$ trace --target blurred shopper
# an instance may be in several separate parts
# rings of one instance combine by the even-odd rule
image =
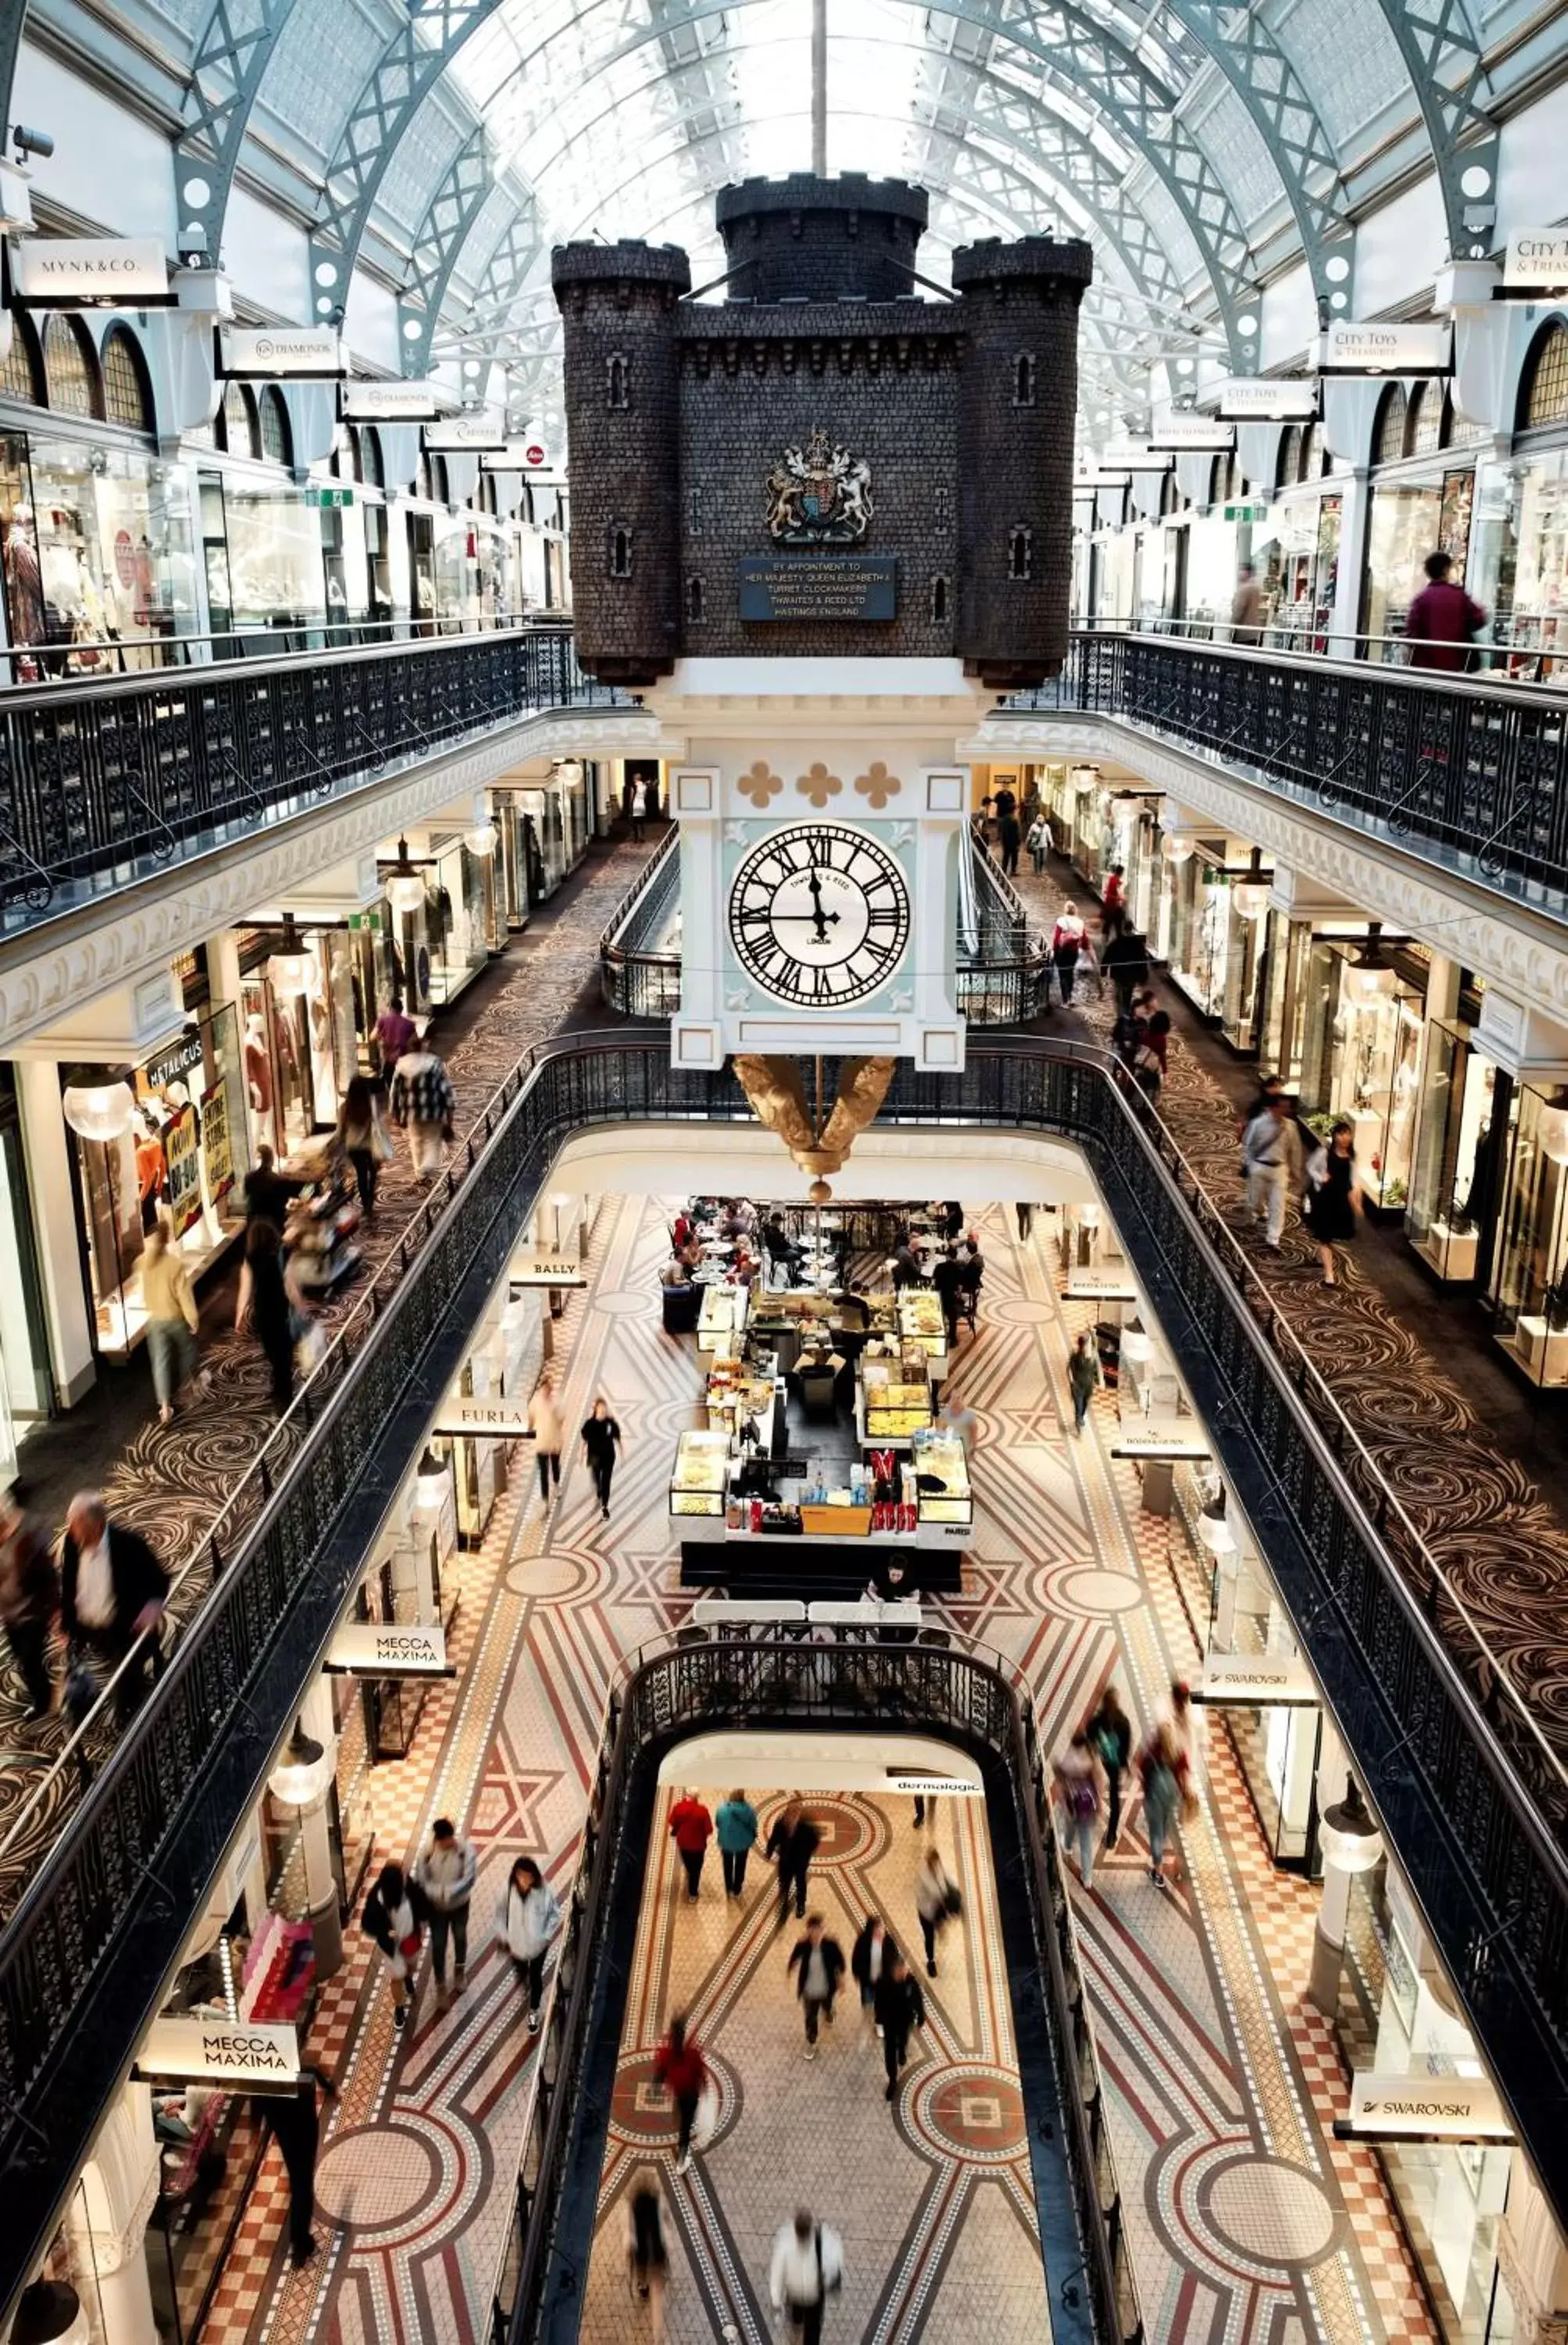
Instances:
[[[1103,1380],[1096,1346],[1090,1333],[1083,1330],[1077,1336],[1068,1362],[1067,1378],[1073,1407],[1074,1434],[1081,1436],[1094,1392]]]
[[[949,1922],[962,1912],[961,1893],[947,1873],[939,1852],[932,1846],[927,1850],[918,1872],[915,1887],[915,1902],[925,1950],[927,1975],[933,1977],[938,1974],[936,1957],[938,1939]]]
[[[500,1927],[528,1997],[528,2032],[536,2034],[541,2024],[544,1981],[549,1953],[562,1927],[562,1910],[537,1862],[522,1856],[514,1862],[500,1908]]]
[[[415,1023],[403,1010],[401,994],[394,992],[389,1003],[377,1019],[373,1030],[381,1072],[384,1082],[390,1083],[398,1062],[414,1043],[416,1037]]]
[[[669,1819],[669,1832],[675,1840],[686,1877],[688,1902],[697,1902],[707,1846],[714,1830],[712,1816],[704,1803],[688,1792],[672,1807]]]
[[[1288,1190],[1293,1178],[1300,1179],[1300,1148],[1288,1096],[1277,1092],[1247,1125],[1241,1147],[1247,1186],[1247,1208],[1253,1222],[1264,1222],[1266,1243],[1271,1251],[1280,1252]]]
[[[245,1216],[248,1223],[260,1218],[270,1222],[280,1234],[284,1227],[289,1203],[303,1183],[282,1175],[275,1170],[273,1149],[264,1142],[257,1148],[257,1162],[247,1175],[244,1183]]]
[[[423,1891],[394,1862],[384,1865],[362,1908],[361,1926],[381,1950],[386,1963],[392,2001],[394,2027],[401,2031],[406,2025],[412,1992],[411,1982],[418,1964],[423,1926],[430,1914]]]
[[[354,1170],[361,1206],[367,1218],[373,1215],[382,1163],[391,1161],[394,1149],[382,1117],[379,1093],[367,1077],[358,1074],[350,1081],[340,1112],[335,1132],[339,1142]]]
[[[827,2297],[841,2289],[844,2274],[842,2245],[838,2234],[802,2208],[776,2235],[770,2264],[769,2293],[774,2310],[783,2311],[801,2345],[820,2345]]]
[[[273,1401],[280,1412],[289,1408],[294,1393],[296,1340],[311,1315],[310,1305],[283,1252],[280,1231],[270,1221],[257,1218],[248,1226],[235,1327],[254,1333],[271,1371]]]
[[[1016,876],[1022,842],[1022,831],[1015,811],[1010,804],[1008,810],[998,817],[998,841],[1003,875],[1010,877]]]
[[[1125,868],[1120,861],[1112,863],[1106,875],[1102,892],[1101,936],[1107,941],[1117,934],[1125,922]]]
[[[966,1267],[961,1260],[956,1244],[949,1244],[933,1266],[930,1282],[940,1301],[949,1347],[956,1347],[960,1319],[963,1315],[968,1282]]]
[[[558,1488],[560,1480],[560,1455],[564,1439],[564,1426],[550,1375],[543,1375],[529,1402],[528,1423],[533,1435],[541,1499],[548,1501],[552,1487]]]
[[[148,1542],[129,1527],[109,1523],[104,1500],[95,1493],[79,1493],[70,1501],[61,1554],[60,1609],[62,1630],[73,1652],[90,1651],[107,1672],[121,1671],[116,1682],[116,1714],[122,1726],[134,1713],[145,1694],[148,1651],[140,1640],[158,1629],[168,1594],[168,1578]]]
[[[897,1947],[890,1948],[872,2002],[876,2025],[882,2040],[887,2081],[885,2097],[891,2103],[895,2097],[900,2072],[907,2061],[911,2031],[925,2024],[924,1995]]]
[[[1166,1853],[1171,1842],[1181,1797],[1178,1771],[1178,1757],[1168,1725],[1162,1722],[1155,1728],[1140,1749],[1137,1764],[1144,1801],[1145,1824],[1150,1850],[1150,1877],[1160,1888],[1166,1886],[1164,1867]]]
[[[1319,1247],[1324,1284],[1337,1284],[1335,1247],[1353,1242],[1363,1203],[1350,1123],[1342,1119],[1334,1123],[1328,1144],[1316,1151],[1307,1165],[1307,1224]]]
[[[798,1801],[791,1800],[775,1821],[766,1843],[765,1857],[777,1864],[779,1894],[778,1927],[783,1928],[793,1896],[797,1917],[804,1917],[809,1866],[820,1841],[820,1833]]]
[[[1044,877],[1047,852],[1050,845],[1050,831],[1044,814],[1041,811],[1035,814],[1028,827],[1024,842],[1031,855],[1033,873],[1036,878]]]
[[[669,2259],[664,2235],[664,2198],[657,2167],[645,2164],[633,2175],[624,2196],[625,2238],[629,2283],[636,2298],[649,2304],[653,2345],[662,2345],[665,2334],[665,2301]]]
[[[580,1435],[585,1458],[589,1466],[603,1519],[608,1519],[610,1493],[616,1463],[622,1438],[618,1423],[611,1414],[603,1395],[596,1396],[589,1416],[581,1426]]]
[[[60,1603],[59,1581],[42,1526],[21,1509],[13,1492],[0,1493],[0,1619],[28,1698],[28,1721],[36,1721],[49,1714],[53,1702],[53,1681],[47,1657],[48,1632]]]
[[[199,1367],[197,1340],[199,1315],[185,1260],[170,1244],[169,1223],[160,1216],[148,1231],[141,1259],[143,1300],[148,1314],[147,1338],[159,1420],[165,1426],[172,1421],[176,1396],[199,1376],[206,1386],[211,1381]]]
[[[433,1825],[431,1841],[414,1866],[414,1881],[428,1901],[433,1974],[438,1993],[444,1993],[449,1938],[454,1959],[453,1989],[461,1993],[465,1985],[469,1913],[478,1872],[478,1856],[472,1843],[460,1835],[451,1819],[440,1818]]]
[[[646,782],[639,777],[633,784],[630,804],[630,817],[633,843],[642,844],[645,840],[647,808],[647,790]]]
[[[1149,965],[1146,940],[1129,927],[1124,927],[1105,942],[1100,959],[1101,970],[1111,978],[1118,1015],[1130,1014],[1135,990],[1149,981]]]
[[[688,2034],[685,2014],[671,2016],[667,2036],[656,2051],[654,2067],[656,2080],[666,2086],[676,2105],[678,2116],[677,2173],[685,2173],[690,2163],[692,2132],[701,2095],[708,2082],[709,2071],[699,2046]]]
[[[425,1187],[442,1168],[443,1145],[453,1137],[453,1125],[456,1103],[453,1090],[442,1061],[427,1044],[417,1041],[398,1058],[393,1072],[391,1094],[392,1122],[408,1132],[412,1170],[417,1185]]]
[[[1440,548],[1427,556],[1423,564],[1428,584],[1412,600],[1406,615],[1404,633],[1410,646],[1410,664],[1412,668],[1441,672],[1461,672],[1473,663],[1473,639],[1485,624],[1487,614],[1451,577],[1452,558]]]
[[[1239,568],[1230,612],[1230,640],[1239,645],[1257,646],[1261,642],[1267,615],[1267,603],[1264,591],[1250,563],[1243,563]]]
[[[1116,1847],[1120,1831],[1123,1777],[1131,1759],[1133,1736],[1131,1722],[1122,1708],[1115,1687],[1108,1684],[1084,1729],[1098,1756],[1104,1771],[1107,1795],[1107,1822],[1102,1853],[1108,1853]]]
[[[1081,1882],[1085,1892],[1091,1890],[1097,1827],[1102,1809],[1102,1778],[1098,1758],[1087,1732],[1079,1732],[1053,1764],[1063,1845],[1076,1847]]]
[[[825,2016],[830,2025],[833,2018],[833,2007],[846,1965],[839,1942],[826,1934],[822,1915],[813,1914],[808,1918],[805,1934],[798,1941],[789,1956],[788,1972],[796,1977],[796,1991],[803,2011],[807,2060],[816,2059],[820,2021]]]
[[[715,1825],[720,1853],[727,1897],[739,1897],[743,1893],[748,1856],[759,1836],[759,1820],[743,1790],[736,1789],[716,1812]]]
[[[249,2105],[252,2120],[260,2132],[270,2132],[278,2146],[288,2176],[290,2259],[295,2269],[307,2265],[319,2250],[313,2233],[314,2183],[320,2133],[318,2086],[335,2098],[336,2087],[321,2067],[304,2066],[292,2093],[253,2094]]]
[[[1071,1006],[1079,960],[1086,934],[1085,925],[1077,913],[1075,904],[1070,900],[1065,902],[1054,928],[1051,939],[1051,952],[1060,1001],[1064,1008]]]
[[[854,1942],[850,1956],[850,1970],[859,1990],[861,2010],[871,2015],[879,2035],[881,2029],[874,2015],[875,1996],[882,1977],[897,1950],[880,1915],[870,1914]]]

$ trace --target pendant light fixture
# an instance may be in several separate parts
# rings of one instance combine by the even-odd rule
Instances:
[[[425,888],[423,874],[411,860],[406,838],[399,837],[397,859],[386,874],[383,882],[385,894],[393,911],[401,917],[418,911],[424,899]]]

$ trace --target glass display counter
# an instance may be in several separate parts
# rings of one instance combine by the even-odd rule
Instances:
[[[703,1518],[723,1523],[730,1457],[729,1435],[722,1431],[689,1430],[680,1436],[675,1471],[669,1486],[669,1510],[672,1517]]]
[[[1478,1277],[1482,1224],[1489,1204],[1489,1181],[1499,1071],[1473,1047],[1467,1026],[1433,1020],[1429,1028],[1405,1230],[1415,1251],[1443,1283],[1463,1284]]]
[[[961,1437],[932,1428],[916,1431],[911,1441],[919,1527],[939,1528],[947,1535],[956,1528],[966,1534],[972,1528],[972,1504],[966,1450]]]
[[[925,1353],[930,1364],[929,1372],[933,1382],[940,1383],[945,1376],[948,1363],[947,1341],[940,1297],[932,1291],[909,1288],[900,1291],[895,1301],[899,1333],[906,1349],[916,1345]]]
[[[916,1432],[930,1426],[932,1411],[928,1355],[916,1345],[905,1345],[896,1356],[881,1355],[870,1346],[860,1364],[857,1401],[857,1434],[863,1445],[907,1444]]]
[[[698,1347],[704,1353],[731,1356],[738,1353],[748,1321],[748,1293],[743,1288],[714,1284],[705,1287],[697,1330]]]

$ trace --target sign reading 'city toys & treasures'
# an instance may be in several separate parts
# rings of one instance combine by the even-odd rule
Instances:
[[[891,622],[896,611],[896,557],[829,552],[860,545],[874,513],[869,462],[818,428],[803,445],[786,446],[765,482],[765,522],[773,545],[799,551],[744,557],[739,567],[739,615],[744,622]]]

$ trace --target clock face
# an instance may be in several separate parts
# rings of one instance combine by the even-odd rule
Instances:
[[[833,1009],[860,1000],[888,980],[903,956],[910,932],[910,898],[902,871],[894,858],[871,836],[840,825],[817,822],[781,827],[745,857],[730,889],[728,919],[733,949],[742,969],[758,986],[781,1000],[811,1008]]]

